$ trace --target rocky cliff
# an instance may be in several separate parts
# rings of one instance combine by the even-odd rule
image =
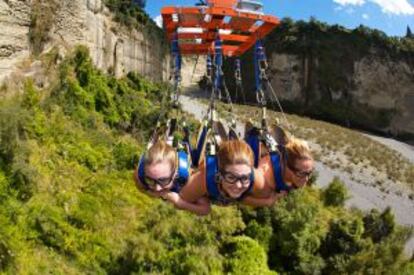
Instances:
[[[59,1],[53,0],[44,1],[38,0],[0,0],[0,81],[16,69],[18,65],[36,51],[44,52],[53,47],[58,46],[64,50],[69,49],[76,45],[81,44],[85,45],[90,49],[90,53],[95,64],[101,69],[113,73],[117,76],[121,76],[130,71],[135,71],[154,80],[164,80],[168,78],[169,70],[167,52],[163,41],[142,29],[128,28],[114,21],[111,13],[101,0],[63,0]]]
[[[400,137],[406,140],[414,141],[414,39],[390,38],[378,31],[362,27],[351,31],[338,26],[331,26],[315,21],[308,23],[285,20],[280,27],[269,36],[265,43],[269,64],[268,76],[273,87],[289,112],[309,115],[353,127],[358,127]],[[254,72],[251,51],[243,57],[243,73],[245,90],[249,93],[248,98],[254,103]],[[232,82],[232,60],[227,63],[226,70],[230,87]]]

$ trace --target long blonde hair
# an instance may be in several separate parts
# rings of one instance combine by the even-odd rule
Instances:
[[[167,161],[171,166],[174,170],[176,167],[176,161],[177,156],[176,151],[173,147],[167,144],[166,142],[160,140],[155,143],[155,144],[151,146],[145,154],[144,157],[144,162],[145,166],[150,165],[157,164],[164,161]]]
[[[308,144],[305,140],[299,139],[292,136],[290,136],[288,141],[286,145],[284,146],[286,155],[285,157],[287,162],[288,167],[294,168],[295,166],[296,161],[301,160],[313,160],[312,154],[310,148]]]
[[[229,140],[231,141],[226,141],[221,144],[217,153],[219,169],[224,169],[227,165],[241,164],[245,164],[250,166],[254,166],[254,155],[252,150],[248,144],[244,141],[240,140]]]

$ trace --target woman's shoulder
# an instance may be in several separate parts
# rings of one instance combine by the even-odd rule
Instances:
[[[201,166],[199,170],[192,173],[187,183],[181,190],[180,194],[183,198],[185,200],[190,201],[198,199],[200,197],[204,196],[207,192],[205,174],[205,169]]]

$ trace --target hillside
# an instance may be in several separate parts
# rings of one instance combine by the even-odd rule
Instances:
[[[364,129],[398,137],[407,141],[414,141],[414,68],[414,38],[389,37],[380,31],[361,26],[351,31],[338,25],[328,25],[313,18],[308,22],[296,21],[287,18],[264,40],[269,63],[268,75],[272,85],[280,97],[287,111],[301,115],[306,115],[351,127]],[[251,103],[255,101],[254,92],[252,50],[242,57],[243,65],[244,89],[249,92],[247,96]],[[227,61],[226,72],[230,91],[234,87],[233,74],[233,59]]]

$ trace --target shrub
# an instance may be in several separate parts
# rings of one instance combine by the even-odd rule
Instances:
[[[327,206],[342,207],[344,206],[345,202],[349,197],[347,189],[343,182],[341,182],[339,178],[335,177],[328,187],[324,190],[323,195],[324,204]]]
[[[229,240],[230,241],[225,242],[223,248],[226,259],[224,268],[225,272],[233,274],[277,274],[274,272],[270,271],[267,265],[267,257],[266,253],[262,247],[254,240],[248,237],[242,236],[234,237]]]

